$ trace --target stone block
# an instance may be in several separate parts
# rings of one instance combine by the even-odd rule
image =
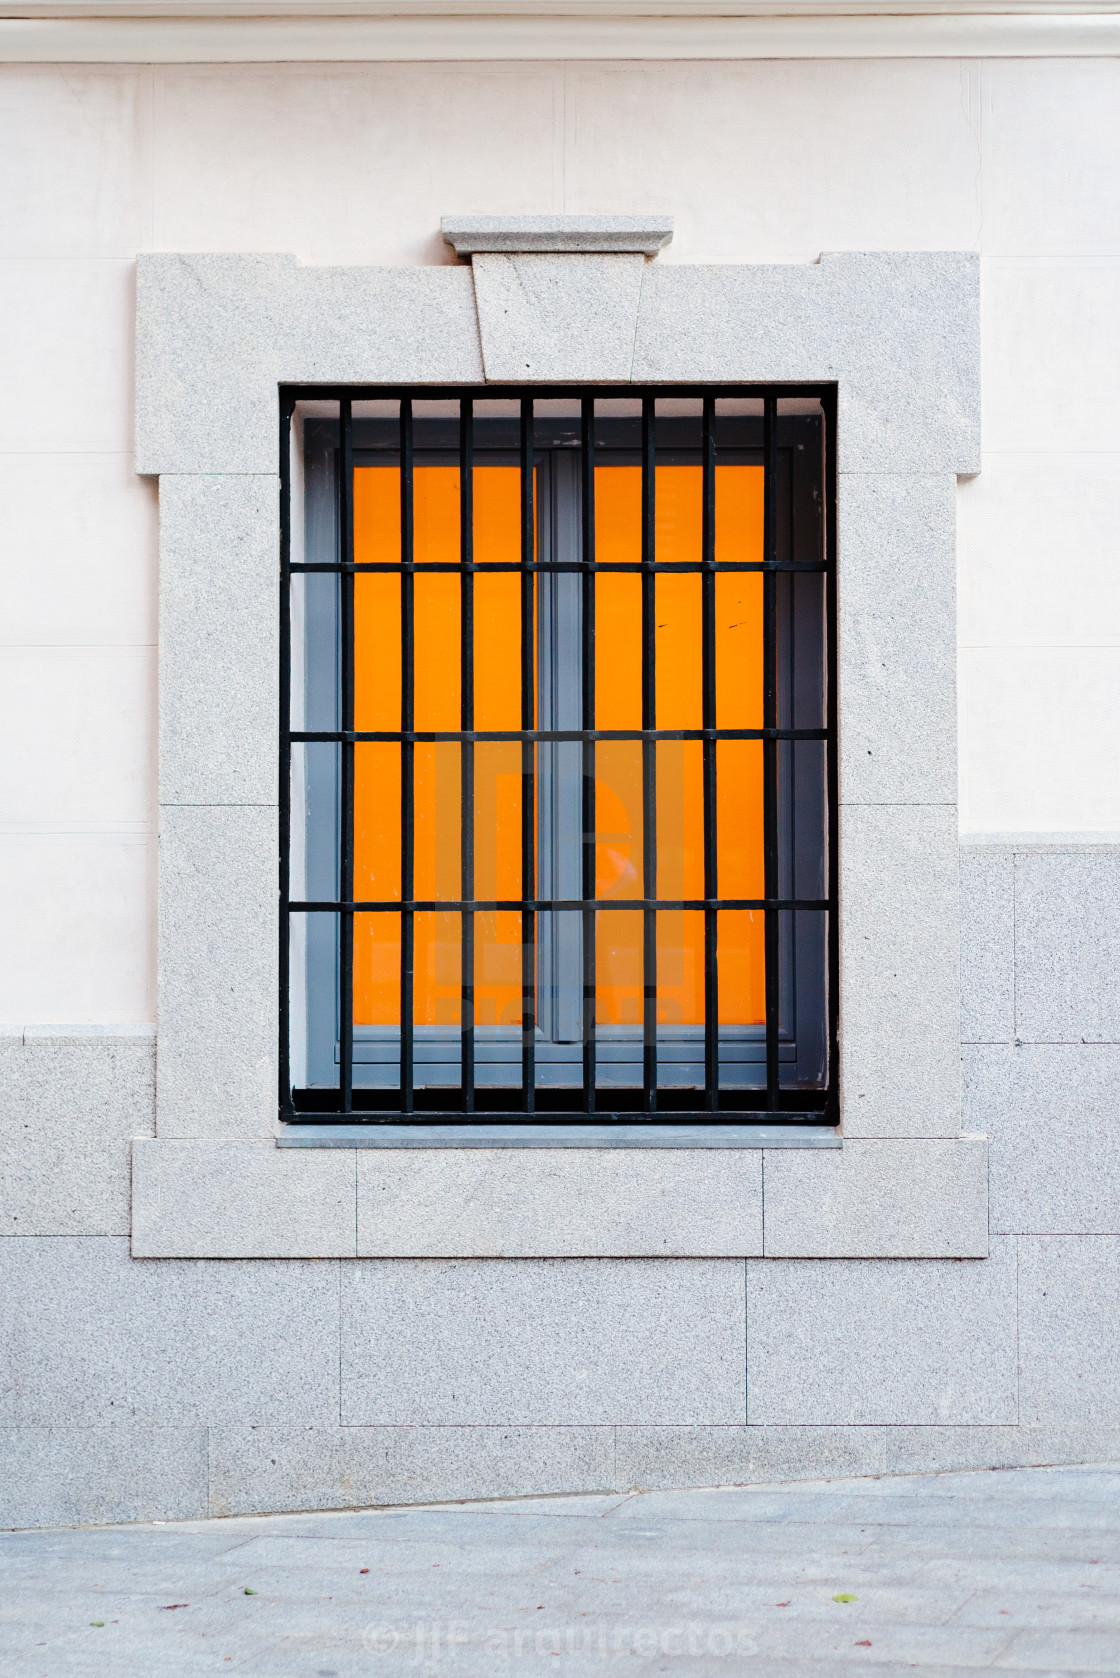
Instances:
[[[166,475],[160,483],[160,802],[167,804],[268,804],[277,802],[279,487],[276,475],[215,475]]]
[[[823,253],[819,264],[801,266],[650,266],[644,277],[632,376],[636,380],[839,381],[839,465],[842,472],[970,473],[979,471],[980,409],[979,354],[979,262],[970,252]]]
[[[136,469],[143,473],[276,473],[278,449],[278,387],[280,383],[406,384],[482,382],[483,374],[470,271],[454,266],[367,267],[302,267],[289,255],[146,253],[137,267]]]
[[[207,1513],[207,1431],[202,1427],[133,1423],[105,1426],[0,1426],[0,1527],[35,1527],[100,1525],[135,1521],[195,1519]]]
[[[988,1260],[815,1261],[751,1260],[747,1263],[748,1419],[752,1424],[823,1425],[1012,1425],[1017,1419],[1015,1256],[1013,1240],[994,1239]]]
[[[764,1157],[765,1253],[768,1258],[984,1258],[988,1251],[987,1141],[980,1135],[950,1139],[888,1139],[846,1138],[842,1151],[766,1150]]]
[[[1120,1361],[1116,1354],[1120,1322],[1120,1235],[1034,1235],[1018,1237],[1019,1291],[1020,1406],[1023,1422],[1114,1427],[1120,1410]]]
[[[161,812],[159,880],[159,1044],[157,1071],[157,1128],[159,1135],[271,1135],[277,1112],[277,919],[278,839],[275,807],[165,807]]]
[[[353,1152],[288,1153],[277,1149],[272,1140],[166,1140],[162,1138],[135,1142],[133,1150],[132,1211],[132,1257],[137,1258],[323,1258],[355,1255],[355,1176]]]
[[[1027,1042],[1120,1042],[1120,966],[1115,958],[1120,931],[1120,846],[1110,845],[1075,851],[1042,851],[1016,855],[1016,1036]]]
[[[516,1262],[407,1260],[343,1262],[343,1422],[352,1425],[393,1424],[601,1425],[616,1422],[743,1422],[744,1313],[742,1264],[731,1260],[520,1260]]]
[[[733,1427],[622,1427],[616,1428],[615,1482],[619,1488],[637,1485],[643,1488],[754,1486],[776,1481],[835,1480],[849,1476],[920,1475],[1029,1465],[1113,1460],[1120,1449],[1120,1427],[1068,1428],[1009,1425],[831,1426],[770,1424]],[[866,1483],[850,1491],[867,1495],[880,1489]]]
[[[475,1149],[471,1148],[358,1152],[358,1253],[387,1257],[734,1257],[762,1253],[762,1175],[760,1150],[674,1149]]]
[[[129,1227],[129,1155],[132,1137],[151,1133],[154,1123],[154,1029],[146,1026],[126,1027],[38,1027],[0,1040],[0,1235],[126,1235]]]
[[[1116,1120],[1120,1075],[1120,1046],[1095,1044],[992,1044],[967,1047],[964,1058],[964,1092],[966,1123],[990,1134],[990,1219],[992,1231],[1038,1234],[1120,1234],[1120,1136]]]
[[[314,1510],[477,1498],[506,1498],[554,1492],[604,1490],[614,1484],[614,1430],[609,1427],[419,1427],[397,1426],[291,1427],[273,1426],[219,1426],[210,1430],[210,1514],[221,1515],[300,1509]]]
[[[843,1126],[845,1135],[895,1136],[952,1135],[960,1132],[960,1054],[958,834],[953,806],[844,806],[841,811],[840,944]]]
[[[641,255],[494,254],[476,255],[472,267],[482,349],[487,381],[616,382],[630,379],[645,260]]]
[[[123,1238],[5,1239],[0,1248],[0,1425],[97,1427],[109,1423],[154,1423],[169,1427],[246,1420],[324,1424],[338,1417],[338,1276],[333,1264],[313,1261],[134,1261]]]
[[[1010,1043],[1014,1036],[1014,856],[1009,850],[990,848],[977,844],[962,844],[960,856],[961,984],[962,1041],[969,1043]]]
[[[954,803],[957,795],[956,666],[956,478],[879,472],[841,475],[838,485],[838,652],[840,704],[840,794],[842,803]]]

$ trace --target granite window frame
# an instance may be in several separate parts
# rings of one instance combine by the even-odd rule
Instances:
[[[664,267],[637,254],[523,254],[479,252],[470,267],[317,269],[283,256],[144,255],[138,264],[137,471],[160,477],[160,847],[156,1137],[134,1144],[133,1252],[138,1256],[563,1255],[983,1256],[987,1241],[985,1139],[960,1133],[955,674],[955,477],[979,470],[978,262],[970,253],[832,253],[807,266]],[[537,1149],[360,1149],[345,1137],[322,1149],[277,1147],[277,611],[279,389],[286,385],[731,383],[836,385],[838,410],[841,1127],[842,1148],[571,1149],[567,1190],[550,1190],[531,1161],[560,1157]]]

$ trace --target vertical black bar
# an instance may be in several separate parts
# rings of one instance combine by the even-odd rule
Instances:
[[[535,1111],[535,1041],[536,1019],[535,990],[535,911],[527,906],[536,894],[535,839],[536,812],[535,745],[531,740],[522,743],[522,897],[526,906],[522,907],[522,1110],[529,1115]],[[534,405],[531,397],[521,400],[520,428],[521,570],[521,730],[532,730],[535,726],[535,687],[536,683],[534,587],[535,573],[529,568],[535,561],[534,426]]]
[[[838,1123],[839,1064],[838,1059],[839,979],[840,975],[838,897],[839,863],[838,809],[839,805],[836,629],[837,619],[837,554],[836,529],[837,483],[837,394],[834,387],[823,395],[825,487],[824,495],[826,620],[826,741],[828,842],[827,847],[829,1059],[827,1081],[829,1092],[827,1114],[830,1122]]]
[[[642,557],[642,730],[650,731],[656,728],[656,668],[655,635],[656,620],[655,535],[655,397],[646,395],[642,404],[642,508],[641,529]],[[653,908],[643,910],[643,1111],[649,1115],[657,1111],[657,914]],[[657,897],[656,794],[656,744],[647,737],[642,740],[643,828],[643,895],[649,900]]]
[[[464,741],[461,745],[461,896],[464,906],[461,916],[461,1062],[462,1106],[464,1113],[473,1113],[475,1104],[475,914],[466,904],[475,897],[474,870],[474,742]],[[468,398],[460,401],[460,545],[461,585],[461,729],[465,732],[474,730],[473,445],[473,401]]]
[[[285,394],[280,401],[280,558],[279,765],[279,1001],[279,1104],[281,1117],[294,1116],[291,1091],[289,1025],[290,958],[290,902],[291,682],[291,421],[295,402]]]
[[[340,727],[344,736],[354,731],[354,556],[352,402],[347,397],[340,401],[339,493],[340,589]],[[350,1115],[353,1110],[353,910],[345,907],[339,911],[339,967],[340,1115]],[[354,855],[354,743],[344,739],[340,746],[339,894],[344,906],[353,902]]]
[[[586,396],[581,403],[582,489],[581,501],[582,541],[581,655],[582,727],[587,732],[595,729],[595,574],[592,568],[595,560],[595,461],[595,398]],[[582,1075],[582,1110],[588,1114],[596,1112],[596,910],[586,907],[582,911],[583,1058]],[[581,785],[582,791],[582,867],[581,894],[586,906],[595,896],[596,852],[595,743],[585,739],[582,745]]]
[[[413,543],[413,415],[411,398],[400,399],[401,620],[402,661],[401,727],[404,734],[414,730],[414,671],[415,661]],[[414,911],[404,908],[401,920],[400,1050],[401,1112],[410,1115],[414,1109],[413,996],[414,964]],[[414,899],[414,744],[406,739],[401,744],[401,901]]]
[[[780,1106],[779,1056],[780,998],[779,976],[779,911],[769,908],[765,912],[766,1109],[775,1112]],[[763,740],[764,895],[768,901],[779,896],[777,786],[777,741],[771,737]],[[777,398],[768,394],[764,400],[764,561],[771,566],[778,561]],[[769,731],[777,728],[777,574],[770,568],[763,573],[763,727]]]
[[[717,727],[716,704],[715,494],[715,403],[712,397],[703,398],[702,449],[702,685],[704,865],[704,896],[709,900],[718,897],[717,778],[717,746],[712,732]],[[715,1113],[719,1108],[717,911],[709,904],[704,911],[704,964],[705,1020],[704,1063],[705,1069],[704,1108]]]

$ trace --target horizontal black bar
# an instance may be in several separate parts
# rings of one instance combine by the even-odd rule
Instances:
[[[823,1110],[787,1112],[761,1108],[722,1108],[717,1112],[691,1108],[648,1114],[638,1109],[611,1112],[597,1107],[591,1117],[583,1110],[542,1110],[531,1114],[478,1107],[467,1117],[461,1109],[432,1109],[404,1114],[388,1110],[375,1114],[353,1110],[345,1115],[346,1125],[426,1126],[434,1122],[468,1128],[491,1119],[505,1124],[538,1126],[542,1124],[603,1125],[712,1125],[739,1126],[745,1121],[775,1126],[835,1125],[839,1120],[825,1116]],[[340,1112],[282,1112],[281,1117],[286,1124],[340,1124]],[[660,1101],[673,1092],[673,1086],[658,1091]]]
[[[648,572],[682,574],[710,572],[792,572],[824,573],[828,566],[822,562],[714,562],[707,565],[699,561],[656,562],[645,568],[638,562],[601,562],[585,567],[579,562],[554,561],[514,562],[479,562],[468,565],[457,562],[356,562],[349,564],[325,562],[298,562],[289,567],[290,573],[337,574],[369,573],[386,574],[459,574],[465,572],[474,574],[525,573],[537,572],[583,574],[587,571],[641,575]]]
[[[696,899],[680,900],[658,899],[592,899],[425,900],[376,900],[360,901],[310,900],[289,902],[289,911],[302,913],[353,912],[369,913],[438,912],[573,912],[589,909],[605,911],[629,910],[694,911],[708,909],[731,911],[756,910],[827,911],[833,906],[828,899]]]
[[[822,398],[837,391],[836,382],[766,383],[725,382],[721,383],[672,382],[641,384],[619,381],[588,384],[552,384],[533,390],[533,396],[543,400],[578,399],[588,395],[601,399],[684,396],[699,399],[705,396],[759,399],[769,395],[779,398]],[[473,397],[483,400],[520,400],[526,396],[526,384],[418,383],[376,385],[316,382],[283,384],[280,392],[295,400],[399,400],[406,397],[418,401]]]
[[[830,731],[824,729],[770,729],[621,730],[453,731],[292,731],[288,737],[294,743],[455,743],[470,742],[493,743],[613,741],[617,742],[638,741],[670,742],[714,740],[828,740]]]

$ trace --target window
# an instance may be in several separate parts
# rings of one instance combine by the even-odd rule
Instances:
[[[294,1121],[617,1120],[835,1122],[835,767],[830,392],[757,389],[541,392],[288,391],[283,456],[282,937],[282,1117]]]

